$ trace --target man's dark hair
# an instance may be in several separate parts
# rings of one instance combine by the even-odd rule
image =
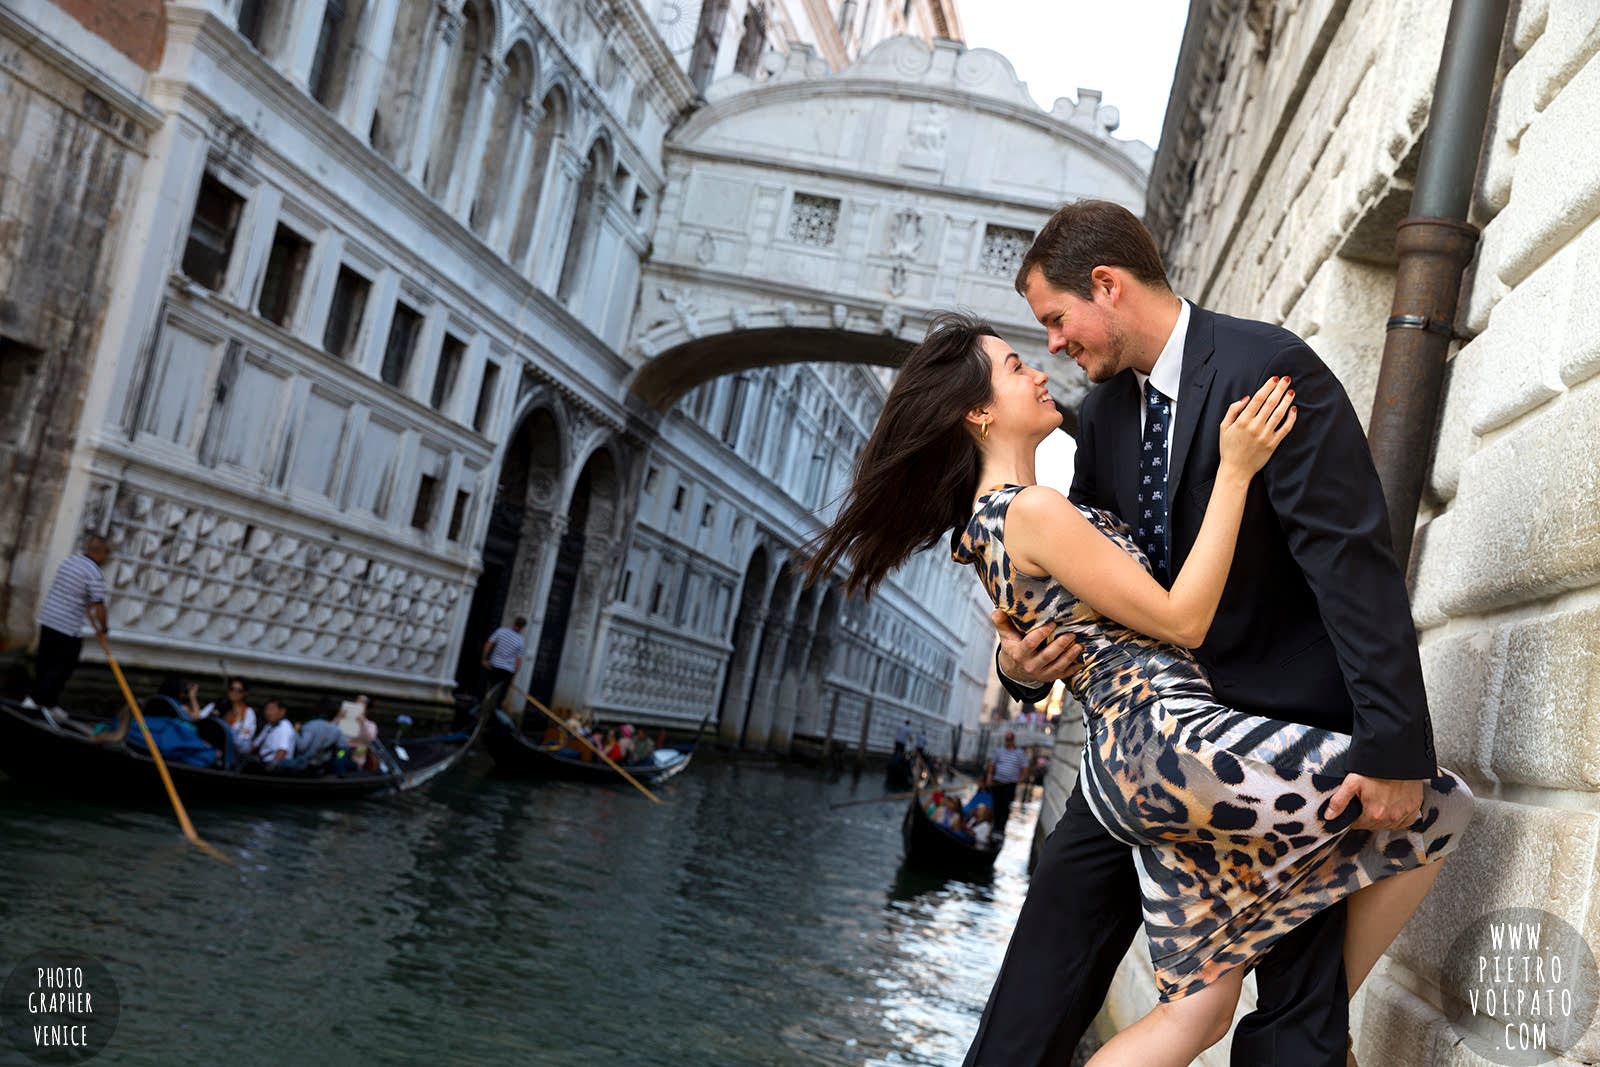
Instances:
[[[513,624],[513,628],[519,629],[525,626],[527,622],[526,617],[518,615],[520,616],[515,617]]]
[[[1152,236],[1132,212],[1118,204],[1102,200],[1081,200],[1061,206],[1040,230],[1021,262],[1014,283],[1019,294],[1025,294],[1029,275],[1037,267],[1051,285],[1085,300],[1092,300],[1091,272],[1098,266],[1118,267],[1127,270],[1146,285],[1171,290],[1166,273]]]

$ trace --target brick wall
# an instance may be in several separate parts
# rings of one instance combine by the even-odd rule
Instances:
[[[147,71],[154,71],[160,63],[165,43],[166,25],[162,0],[54,0],[57,6],[78,21],[90,32],[103,39]]]

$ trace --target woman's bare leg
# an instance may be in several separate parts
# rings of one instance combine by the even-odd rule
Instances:
[[[1344,948],[1344,963],[1348,995],[1353,998],[1370,972],[1429,892],[1443,865],[1442,859],[1397,875],[1387,877],[1352,894],[1346,901],[1347,915]],[[1352,1049],[1347,1054],[1347,1067],[1358,1067]]]
[[[1243,968],[1234,968],[1202,990],[1175,1001],[1159,1004],[1131,1026],[1119,1032],[1090,1058],[1087,1067],[1187,1067],[1202,1052],[1222,1039],[1231,1024],[1243,981]]]
[[[1389,876],[1352,894],[1348,899],[1344,954],[1347,991],[1352,998],[1367,976],[1429,892],[1445,861],[1439,860],[1400,874]]]

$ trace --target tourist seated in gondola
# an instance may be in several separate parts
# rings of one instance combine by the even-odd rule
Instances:
[[[267,702],[263,709],[264,723],[256,739],[254,755],[261,764],[273,768],[294,756],[297,736],[293,723],[287,717],[287,708],[282,701],[274,699]]]
[[[620,736],[617,743],[620,754],[616,759],[621,763],[630,763],[635,761],[635,728],[630,724],[622,724],[619,729]]]
[[[231,744],[224,730],[207,739],[197,728],[198,719],[193,713],[196,687],[184,683],[175,676],[166,676],[158,688],[158,693],[141,703],[140,710],[155,746],[166,760],[201,767],[225,767],[231,757]],[[125,707],[119,713],[115,727],[95,733],[91,739],[102,744],[120,743],[137,752],[148,752],[144,732],[132,726],[132,718]]]
[[[616,731],[611,728],[606,728],[599,749],[606,758],[614,762],[619,762],[624,758]]]
[[[969,831],[975,844],[981,848],[989,847],[993,839],[993,831],[992,810],[989,805],[980,803],[972,810],[969,826]]]
[[[633,755],[633,762],[637,764],[654,763],[654,754],[657,748],[656,742],[645,729],[640,729],[634,738]]]
[[[345,748],[345,735],[336,721],[340,717],[341,709],[339,703],[331,699],[325,699],[318,707],[316,715],[301,726],[294,740],[294,750],[291,758],[282,765],[281,769],[305,771],[331,770]]]
[[[208,703],[198,710],[198,718],[207,718],[215,715],[228,725],[233,735],[234,744],[239,751],[250,751],[257,726],[257,716],[248,699],[248,686],[243,678],[235,676],[227,680],[227,695],[224,701]]]

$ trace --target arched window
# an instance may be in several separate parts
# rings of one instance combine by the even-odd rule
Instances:
[[[450,177],[458,165],[461,146],[476,84],[480,79],[480,55],[487,38],[478,5],[469,4],[462,11],[463,25],[451,49],[444,86],[434,127],[434,141],[424,173],[424,185],[434,198],[442,198],[449,187]]]
[[[405,148],[409,132],[415,123],[426,67],[423,51],[427,38],[431,5],[424,3],[405,3],[400,6],[368,138],[371,146],[392,163],[403,165],[401,154]]]
[[[580,273],[586,265],[588,248],[592,243],[599,224],[599,213],[611,172],[610,149],[604,140],[597,140],[590,150],[576,200],[575,211],[557,291],[558,299],[565,301],[571,298],[577,288]]]
[[[331,111],[337,112],[347,95],[360,45],[360,32],[373,6],[370,0],[327,0],[308,80],[308,89],[313,97]]]
[[[281,48],[286,35],[289,10],[293,5],[286,0],[241,0],[236,26],[240,34],[265,56],[274,57]]]
[[[532,238],[550,159],[557,140],[566,129],[567,117],[567,106],[565,94],[560,87],[554,87],[546,95],[541,106],[542,112],[535,136],[535,142],[528,164],[530,171],[521,203],[517,207],[518,215],[510,249],[510,262],[520,265],[527,254]]]
[[[498,210],[503,187],[509,183],[508,169],[511,165],[513,152],[521,145],[520,115],[525,101],[532,92],[533,70],[532,54],[526,43],[519,43],[506,57],[506,74],[495,102],[490,133],[485,146],[477,191],[469,211],[469,222],[473,230],[481,236],[486,236]]]

